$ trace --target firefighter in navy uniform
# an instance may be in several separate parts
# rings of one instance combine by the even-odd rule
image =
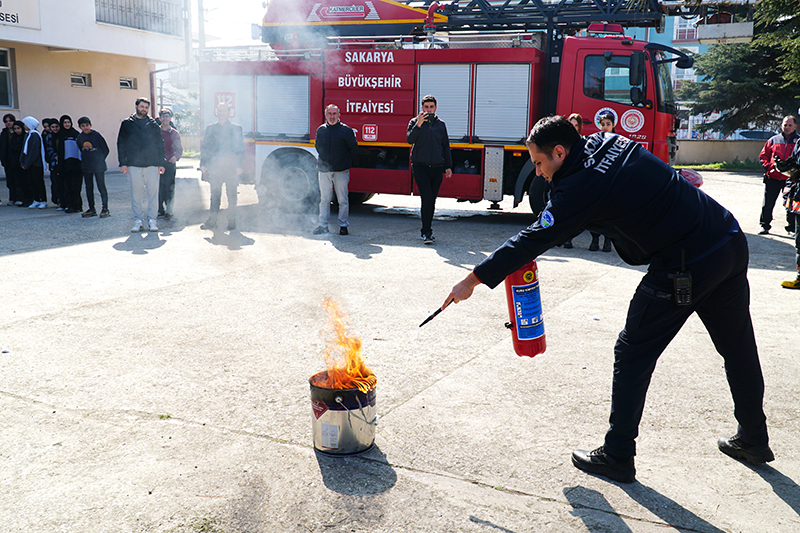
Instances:
[[[526,142],[537,173],[552,183],[551,199],[537,221],[502,245],[452,289],[443,306],[469,298],[476,286],[482,283],[493,288],[526,263],[585,228],[609,236],[623,261],[633,265],[650,265],[630,303],[626,324],[616,341],[610,423],[603,445],[592,451],[575,450],[571,459],[576,468],[623,482],[635,481],[635,444],[649,382],[659,356],[693,312],[698,314],[723,358],[739,427],[736,436],[719,438],[718,447],[723,453],[756,464],[773,460],[763,408],[764,384],[749,310],[748,251],[746,238],[732,214],[634,141],[603,131],[582,139],[566,118],[558,116],[542,118],[533,128]]]

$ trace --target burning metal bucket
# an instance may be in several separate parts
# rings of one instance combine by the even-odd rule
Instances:
[[[374,384],[366,393],[358,389],[335,389],[319,386],[328,380],[328,371],[322,371],[309,378],[311,392],[313,445],[315,449],[324,454],[338,456],[358,454],[371,449],[374,444],[375,433],[378,417],[376,411],[376,392]]]

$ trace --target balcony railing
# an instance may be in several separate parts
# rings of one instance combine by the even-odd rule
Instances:
[[[95,0],[96,14],[96,21],[120,26],[176,36],[183,36],[183,29],[182,8],[179,3],[162,0]]]

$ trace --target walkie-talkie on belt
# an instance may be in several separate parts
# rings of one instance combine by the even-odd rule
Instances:
[[[691,294],[692,282],[691,273],[685,271],[685,250],[681,250],[681,271],[675,274],[673,278],[674,282],[676,305],[690,305],[692,299]]]

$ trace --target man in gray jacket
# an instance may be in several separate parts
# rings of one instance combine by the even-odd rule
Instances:
[[[215,230],[220,209],[223,182],[226,186],[228,206],[228,231],[236,230],[237,189],[240,177],[243,172],[244,166],[245,150],[242,127],[229,121],[231,110],[227,103],[219,103],[216,109],[218,121],[208,126],[205,131],[201,147],[200,169],[210,186],[210,217],[200,228]]]

